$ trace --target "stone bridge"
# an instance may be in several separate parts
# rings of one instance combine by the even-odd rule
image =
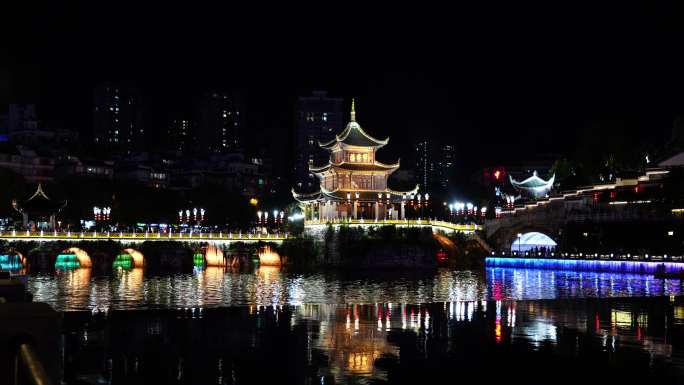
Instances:
[[[258,242],[271,242],[280,243],[289,237],[287,233],[264,233],[260,234],[211,232],[207,233],[196,232],[184,233],[160,233],[142,232],[136,233],[114,232],[73,232],[41,231],[35,232],[14,230],[6,232],[0,232],[0,241],[64,241],[68,242],[85,241],[111,241],[123,243],[137,243],[153,241],[174,241],[196,243],[202,243],[209,242],[217,244],[229,244],[237,242],[249,243]]]
[[[0,241],[4,243],[2,253],[17,256],[22,265],[41,270],[57,268],[62,264],[66,264],[70,267],[92,267],[99,270],[106,270],[121,265],[130,268],[147,266],[164,269],[189,269],[199,264],[205,264],[211,266],[229,266],[248,262],[255,249],[271,243],[278,244],[289,237],[285,234],[196,233],[192,234],[129,233],[65,232],[40,232],[13,231],[0,233]]]
[[[531,204],[503,214],[501,218],[486,221],[484,227],[486,240],[495,251],[509,251],[512,244],[521,233],[536,232],[542,233],[548,236],[558,243],[566,226],[571,223],[602,223],[659,220],[663,217],[655,211],[651,205],[637,203],[629,204],[621,202],[617,204],[592,202],[591,197],[583,197],[582,199],[547,201],[540,203]]]

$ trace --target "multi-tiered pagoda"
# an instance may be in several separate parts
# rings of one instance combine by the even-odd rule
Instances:
[[[325,165],[317,167],[310,166],[308,170],[320,179],[320,191],[308,194],[302,194],[292,191],[294,197],[301,205],[308,220],[332,221],[352,219],[405,219],[405,200],[418,191],[418,185],[412,191],[396,191],[388,188],[388,177],[399,168],[399,162],[392,164],[385,164],[376,160],[376,151],[387,144],[389,139],[379,140],[367,134],[356,121],[354,102],[352,100],[351,118],[345,129],[331,141],[324,143],[319,142],[320,146],[330,152],[330,161]]]

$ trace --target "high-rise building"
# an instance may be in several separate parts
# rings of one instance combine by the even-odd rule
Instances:
[[[203,95],[196,109],[197,127],[197,142],[200,151],[212,153],[224,153],[236,151],[242,144],[240,138],[244,123],[244,105],[241,98],[236,93],[220,92],[208,92]]]
[[[93,140],[98,147],[128,155],[145,148],[145,130],[143,122],[142,96],[137,88],[107,82],[99,85],[94,89]]]
[[[343,98],[329,97],[325,91],[314,91],[311,96],[301,97],[297,101],[294,145],[295,149],[295,182],[297,187],[303,191],[311,190],[317,187],[319,183],[314,174],[309,171],[310,166],[321,164],[328,160],[329,154],[319,146],[319,142],[327,142],[335,138],[335,133],[340,132],[344,126],[343,119]]]
[[[59,152],[63,152],[78,147],[78,134],[72,130],[61,128],[55,128],[47,126],[40,121],[35,104],[10,104],[7,119],[7,130],[5,135],[0,134],[0,141],[10,141],[16,144],[24,145],[36,149],[47,150],[52,153]]]
[[[26,130],[37,130],[39,125],[39,121],[36,110],[36,106],[33,104],[28,104],[24,105],[20,104],[9,104],[8,125],[8,133],[11,134],[15,132]]]
[[[175,118],[170,121],[166,135],[167,143],[167,149],[180,154],[185,154],[192,149],[194,141],[193,138],[195,124],[190,118]]]
[[[446,192],[450,188],[450,184],[452,180],[455,166],[456,150],[455,146],[451,144],[440,144],[437,153],[438,154],[434,162],[435,174],[436,178],[434,187],[438,189],[442,192]]]
[[[416,147],[416,181],[420,186],[421,191],[428,192],[432,189],[433,179],[434,165],[432,161],[430,143],[426,138],[417,142]]]

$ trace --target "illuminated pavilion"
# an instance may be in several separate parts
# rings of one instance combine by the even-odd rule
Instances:
[[[392,164],[385,164],[376,160],[376,151],[386,145],[390,139],[379,140],[366,133],[356,121],[354,101],[352,99],[351,118],[345,129],[332,140],[325,143],[319,142],[320,147],[330,152],[330,159],[328,163],[319,167],[310,166],[308,170],[320,179],[320,190],[313,193],[303,194],[292,191],[293,195],[304,211],[306,218],[311,220],[330,221],[353,219],[405,219],[405,200],[417,192],[418,186],[409,191],[396,191],[388,188],[388,177],[399,168],[399,162]]]
[[[522,181],[518,181],[509,175],[510,181],[515,190],[525,195],[536,199],[546,197],[552,188],[555,178],[555,174],[551,176],[547,181],[538,176],[537,171],[534,171],[532,176]]]

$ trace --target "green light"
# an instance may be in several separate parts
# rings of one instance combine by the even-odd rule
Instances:
[[[205,263],[204,256],[202,253],[195,253],[193,257],[194,263],[194,265],[200,267],[204,266]]]
[[[56,259],[55,268],[58,269],[65,270],[72,269],[80,267],[80,263],[77,257],[74,253],[67,253],[65,254],[59,254]]]
[[[133,257],[129,254],[119,254],[115,259],[113,263],[113,268],[121,268],[127,270],[132,269],[134,265]]]

